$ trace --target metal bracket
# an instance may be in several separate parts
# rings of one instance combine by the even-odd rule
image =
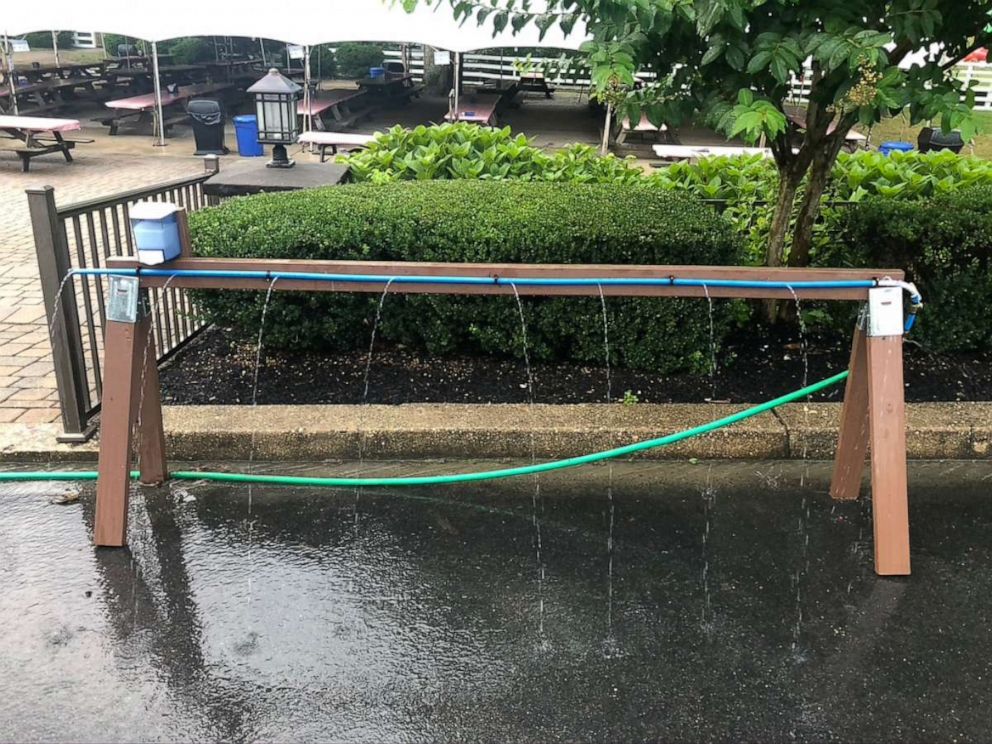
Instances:
[[[135,277],[120,276],[112,275],[110,279],[109,290],[109,299],[107,311],[107,320],[133,324],[137,322],[139,307],[139,279]]]

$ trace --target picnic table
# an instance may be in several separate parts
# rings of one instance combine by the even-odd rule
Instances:
[[[379,102],[405,104],[409,102],[410,98],[418,96],[421,90],[421,86],[416,86],[412,74],[406,74],[386,73],[385,75],[375,78],[367,77],[357,81],[358,88],[376,98]]]
[[[148,122],[156,123],[156,98],[153,93],[149,93],[116,100],[108,101],[104,105],[115,113],[94,119],[109,127],[111,136],[118,135],[119,124],[124,120],[135,116],[137,124]],[[187,118],[182,106],[193,97],[222,93],[233,88],[230,83],[207,83],[180,88],[175,92],[162,90],[162,99],[163,130],[167,133],[174,124],[183,123]]]
[[[297,106],[298,115],[302,117],[309,115],[314,123],[315,128],[320,131],[327,130],[327,125],[323,117],[328,114],[333,118],[335,129],[343,129],[351,126],[362,116],[364,112],[354,112],[350,105],[367,95],[365,90],[336,89],[322,92],[319,96],[311,96],[308,101],[299,100]]]
[[[450,122],[465,122],[496,126],[498,122],[498,114],[497,110],[504,96],[500,95],[476,95],[475,100],[465,101],[460,101],[456,109],[445,114],[444,120]]]
[[[81,126],[79,120],[20,116],[0,116],[0,132],[4,138],[20,143],[12,149],[21,158],[23,173],[28,171],[31,158],[58,152],[62,153],[67,163],[73,162],[71,151],[78,142],[88,142],[93,140],[67,140],[62,136],[64,132],[80,130]]]
[[[205,65],[212,79],[221,78],[226,81],[233,82],[238,80],[255,79],[262,74],[260,60],[244,58],[235,59],[231,58],[206,62]]]
[[[58,108],[75,99],[83,92],[95,97],[97,90],[96,86],[104,83],[103,73],[104,63],[39,64],[16,69],[13,77],[18,113],[39,113]],[[10,72],[0,72],[0,113],[12,113],[14,109],[9,76]]]
[[[663,123],[659,126],[652,124],[646,114],[642,113],[640,120],[636,126],[632,126],[630,119],[626,117],[621,121],[620,127],[616,139],[616,145],[623,145],[630,136],[635,136],[656,138],[670,139],[668,127]]]
[[[327,131],[311,131],[300,134],[298,143],[304,145],[313,145],[318,147],[320,152],[320,163],[326,162],[327,149],[331,149],[331,154],[336,155],[339,148],[358,149],[366,146],[375,139],[373,135],[368,135]]]
[[[653,146],[654,154],[661,159],[669,162],[691,160],[697,160],[705,157],[759,155],[766,158],[772,158],[772,151],[767,148],[745,147],[741,146],[677,145],[658,144]]]
[[[520,74],[519,85],[519,89],[523,91],[543,93],[547,99],[552,99],[555,89],[549,86],[543,73],[535,72],[535,73]]]

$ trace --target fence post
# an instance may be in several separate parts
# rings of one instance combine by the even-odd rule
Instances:
[[[53,330],[50,338],[53,363],[59,395],[64,433],[58,437],[58,441],[76,443],[88,440],[94,431],[87,421],[89,393],[75,291],[71,280],[62,289],[62,284],[71,267],[65,231],[58,217],[53,187],[27,189],[27,196],[38,261],[38,265],[48,325]],[[56,308],[60,287],[63,295]]]

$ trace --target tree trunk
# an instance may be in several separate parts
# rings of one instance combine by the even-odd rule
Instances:
[[[818,150],[811,165],[807,187],[799,209],[795,233],[788,261],[788,266],[801,267],[808,266],[810,262],[814,228],[820,209],[820,202],[825,191],[841,148],[845,142],[846,130],[837,129],[831,136],[831,140]]]
[[[771,226],[766,254],[766,264],[773,267],[783,265],[785,261],[785,248],[794,206],[799,187],[806,171],[795,161],[787,166],[779,168],[779,184],[775,210]],[[780,314],[780,303],[774,300],[766,300],[763,304],[763,310],[766,320],[770,323],[778,322]]]

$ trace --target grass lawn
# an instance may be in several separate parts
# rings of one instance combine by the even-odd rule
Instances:
[[[916,144],[918,134],[923,125],[910,126],[908,115],[903,115],[884,120],[872,129],[872,145],[877,148],[882,142],[894,140],[910,142]],[[974,155],[987,159],[992,159],[992,112],[980,112],[978,115],[984,129],[983,133],[978,135],[973,143]],[[967,145],[961,154],[971,154],[972,147]]]

